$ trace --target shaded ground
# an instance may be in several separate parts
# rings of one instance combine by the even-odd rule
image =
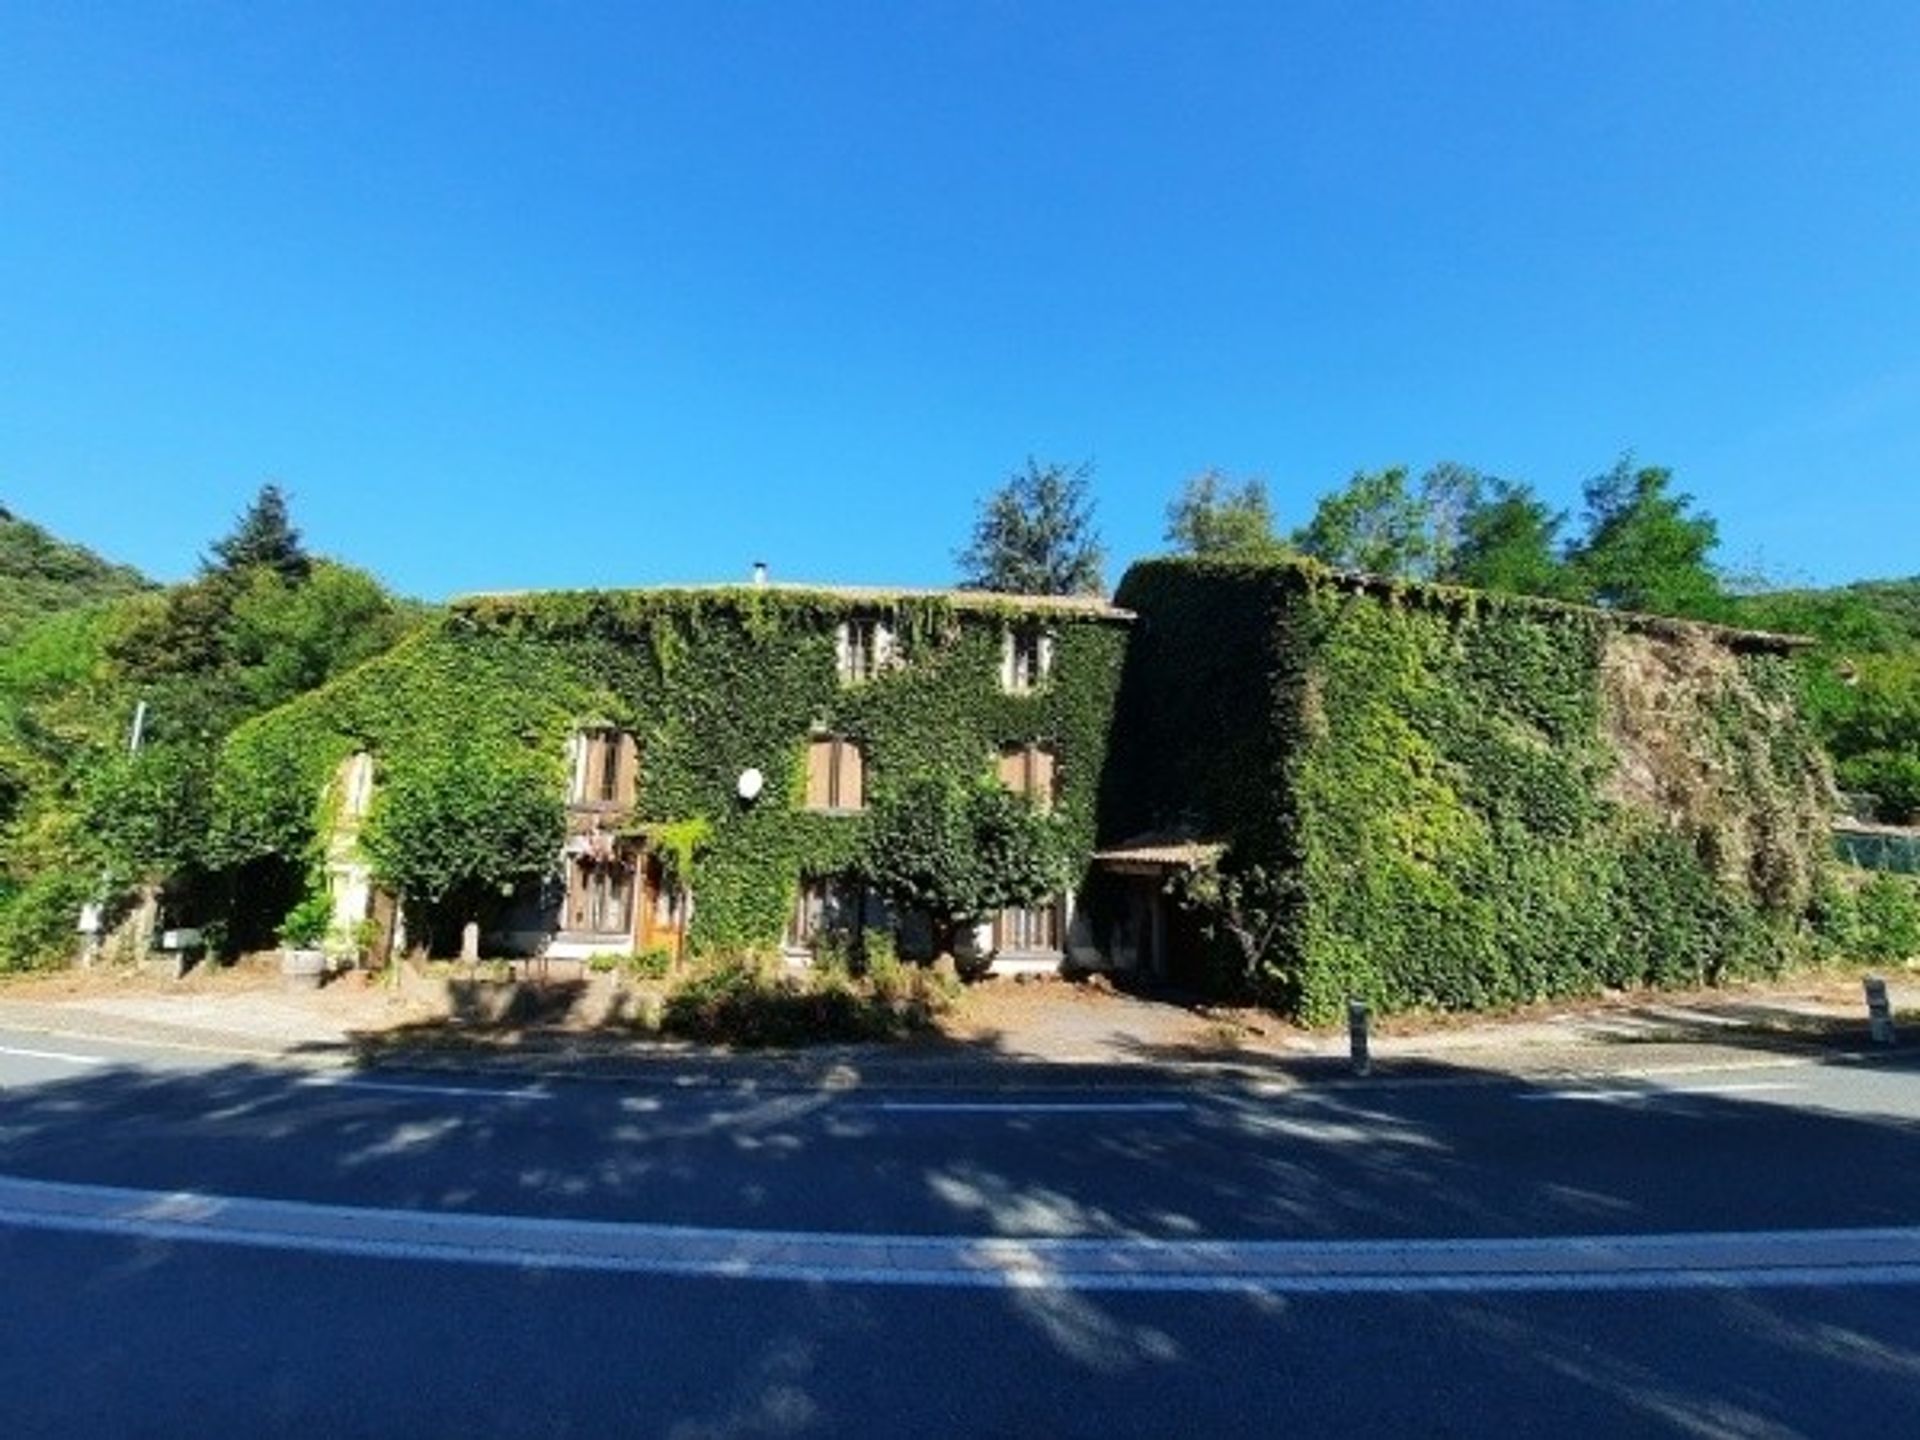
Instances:
[[[50,1034],[87,1035],[328,1061],[458,1056],[566,1063],[677,1065],[723,1060],[722,1052],[659,1039],[633,1028],[630,1017],[646,1001],[598,976],[506,987],[466,978],[413,976],[395,987],[353,974],[316,991],[288,990],[269,960],[166,979],[127,969],[12,978],[0,985],[0,1026]],[[1858,975],[1822,973],[1771,983],[1692,992],[1643,993],[1534,1008],[1497,1017],[1400,1017],[1376,1023],[1372,1046],[1378,1069],[1388,1072],[1461,1064],[1522,1074],[1615,1073],[1751,1060],[1754,1055],[1813,1056],[1870,1049]],[[1345,1031],[1306,1031],[1262,1012],[1211,1006],[1178,995],[1120,993],[1104,983],[999,980],[971,986],[934,1034],[887,1046],[835,1046],[787,1059],[788,1066],[820,1074],[853,1057],[932,1074],[943,1064],[1002,1058],[1070,1068],[1195,1068],[1280,1077],[1341,1073],[1349,1048]],[[1896,1008],[1920,998],[1920,983],[1903,974],[1889,978]]]

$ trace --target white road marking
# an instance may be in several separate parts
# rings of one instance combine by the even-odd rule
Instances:
[[[78,1066],[97,1066],[111,1063],[107,1058],[94,1055],[0,1046],[0,1055],[48,1060]]]
[[[1616,1088],[1582,1087],[1525,1092],[1515,1097],[1526,1102],[1592,1102],[1599,1103],[1644,1102],[1692,1096],[1794,1091],[1804,1088],[1798,1084],[1787,1082],[1732,1082],[1723,1084],[1700,1084],[1681,1086],[1657,1086],[1633,1088]]]
[[[0,1226],[151,1241],[220,1245],[371,1259],[723,1279],[896,1286],[1200,1293],[1397,1294],[1920,1286],[1920,1228],[1602,1235],[1438,1240],[1275,1241],[1126,1238],[1011,1238],[721,1229],[329,1205],[184,1192],[166,1192],[0,1177]]]
[[[877,1110],[902,1116],[952,1114],[959,1116],[1134,1116],[1139,1113],[1148,1116],[1184,1116],[1193,1108],[1184,1100],[874,1100],[847,1104],[844,1110]]]
[[[468,1086],[373,1081],[332,1075],[311,1075],[294,1082],[302,1088],[333,1088],[413,1095],[544,1100],[553,1098],[553,1092],[537,1087],[518,1087],[509,1089]]]

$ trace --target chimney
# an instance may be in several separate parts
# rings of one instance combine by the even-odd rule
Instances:
[[[767,584],[768,576],[768,567],[765,561],[756,560],[752,565],[751,576],[752,584],[756,586],[763,586]]]

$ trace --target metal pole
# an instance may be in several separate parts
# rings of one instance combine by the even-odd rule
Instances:
[[[130,730],[129,745],[129,754],[137,754],[141,747],[148,708],[147,702],[143,698],[137,703]]]

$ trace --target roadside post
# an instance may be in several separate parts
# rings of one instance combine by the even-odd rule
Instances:
[[[1353,1073],[1362,1076],[1370,1074],[1371,1068],[1369,1025],[1370,1021],[1369,1011],[1365,1002],[1349,1001],[1348,1012],[1350,1047],[1350,1062]]]
[[[1891,1008],[1885,979],[1878,976],[1867,976],[1863,981],[1872,1042],[1881,1045],[1893,1045],[1896,1038]]]

